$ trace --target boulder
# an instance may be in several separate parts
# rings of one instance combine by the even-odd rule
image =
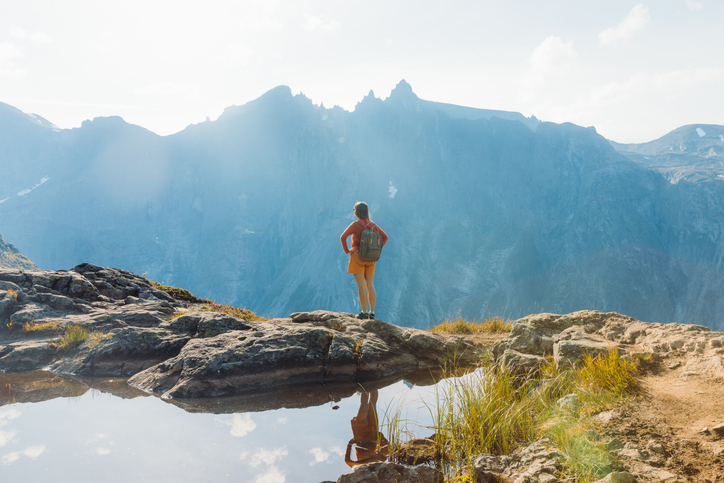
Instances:
[[[540,356],[521,353],[507,348],[502,355],[500,361],[504,367],[516,374],[525,375],[537,373],[541,364],[545,362],[545,358]]]
[[[440,471],[425,465],[411,467],[395,463],[387,462],[382,463],[375,463],[357,466],[352,473],[343,475],[337,480],[337,483],[387,483],[394,482],[417,483],[443,483],[444,479],[443,475]]]
[[[617,472],[614,471],[593,483],[635,483],[635,477],[631,473],[625,472]]]
[[[511,455],[495,455],[487,454],[479,455],[473,459],[476,482],[502,483],[507,482],[532,482],[536,481],[550,483],[557,481],[557,476],[563,467],[561,461],[563,457],[561,453],[551,447],[551,441],[545,438],[535,442]]]
[[[602,337],[586,333],[581,327],[569,327],[569,328],[554,336],[553,353],[555,362],[558,367],[567,366],[574,366],[587,355],[594,357],[600,354],[608,352],[617,346],[612,342],[607,340]]]

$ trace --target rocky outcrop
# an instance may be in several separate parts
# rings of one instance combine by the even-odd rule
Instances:
[[[592,356],[615,349],[624,354],[628,352],[644,352],[662,355],[672,353],[686,353],[688,358],[682,377],[693,375],[702,375],[716,379],[724,379],[724,334],[699,325],[647,323],[614,312],[606,313],[595,311],[580,311],[565,315],[550,314],[546,313],[527,316],[514,322],[510,335],[493,348],[494,358],[520,374],[536,371],[539,363],[549,356],[553,357],[557,365],[567,365],[574,364],[587,354]]]
[[[162,393],[168,397],[183,397],[212,396],[247,391],[255,391],[279,385],[328,383],[350,381],[365,381],[423,369],[437,369],[445,360],[468,364],[476,362],[477,352],[473,345],[461,338],[448,339],[415,329],[402,328],[374,320],[356,320],[352,314],[319,311],[310,313],[297,313],[288,318],[257,322],[245,322],[243,327],[234,328],[212,337],[195,337],[188,342],[177,355],[132,377],[130,383],[145,390]],[[208,324],[203,318],[199,325]]]
[[[37,266],[20,252],[15,246],[2,239],[0,234],[0,269],[18,269],[37,270]]]
[[[552,448],[550,440],[542,439],[526,447],[517,453],[510,455],[502,455],[498,456],[490,454],[479,455],[473,460],[476,482],[485,483],[516,482],[528,482],[551,483],[559,481],[556,476],[563,467],[561,461],[562,457],[561,453]]]
[[[180,300],[155,287],[146,279],[125,271],[83,264],[67,272],[0,270],[0,370],[11,372],[45,368],[55,372],[89,376],[132,376],[130,383],[140,388],[169,397],[194,397],[215,396],[263,390],[280,385],[315,384],[376,380],[426,369],[437,369],[447,361],[467,365],[475,363],[479,354],[478,348],[464,338],[442,336],[419,330],[399,327],[376,320],[359,320],[347,313],[321,311],[293,314],[289,317],[269,320],[247,320],[215,311],[207,305]],[[87,331],[85,340],[75,347],[62,349],[57,336],[70,326],[78,326]]]
[[[444,479],[441,472],[429,466],[416,466],[412,467],[390,462],[383,462],[357,466],[352,473],[341,476],[336,483],[382,483],[395,482],[418,483],[443,483]]]

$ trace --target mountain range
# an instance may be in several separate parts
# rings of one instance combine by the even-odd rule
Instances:
[[[481,318],[491,313],[516,317],[532,312],[568,313],[580,309],[615,311],[646,321],[695,323],[724,330],[723,272],[724,234],[724,126],[688,125],[646,145],[620,144],[605,139],[592,128],[544,122],[512,112],[477,109],[421,100],[403,80],[384,101],[370,92],[352,111],[315,105],[283,85],[244,105],[228,107],[218,119],[193,125],[164,138],[116,117],[97,118],[74,129],[59,129],[43,118],[0,103],[0,230],[43,269],[66,269],[84,262],[130,270],[157,281],[190,289],[195,294],[271,316],[318,309],[358,312],[357,291],[338,237],[353,218],[352,207],[357,200],[369,202],[372,218],[391,236],[377,268],[378,319],[421,328],[447,317]]]

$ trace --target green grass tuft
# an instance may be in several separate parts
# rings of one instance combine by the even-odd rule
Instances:
[[[60,335],[57,347],[60,350],[68,350],[79,345],[91,336],[91,333],[86,329],[78,325],[68,325],[65,329],[64,333]]]

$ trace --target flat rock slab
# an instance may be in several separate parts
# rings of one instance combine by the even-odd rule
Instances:
[[[192,339],[183,347],[178,355],[133,376],[128,382],[144,390],[161,393],[166,397],[205,397],[263,390],[273,386],[299,384],[313,384],[373,380],[423,369],[436,369],[446,362],[470,365],[476,362],[480,354],[478,348],[464,338],[447,338],[419,330],[399,327],[376,320],[357,320],[351,314],[320,311],[287,318],[248,322],[244,330],[230,330],[214,337]]]

